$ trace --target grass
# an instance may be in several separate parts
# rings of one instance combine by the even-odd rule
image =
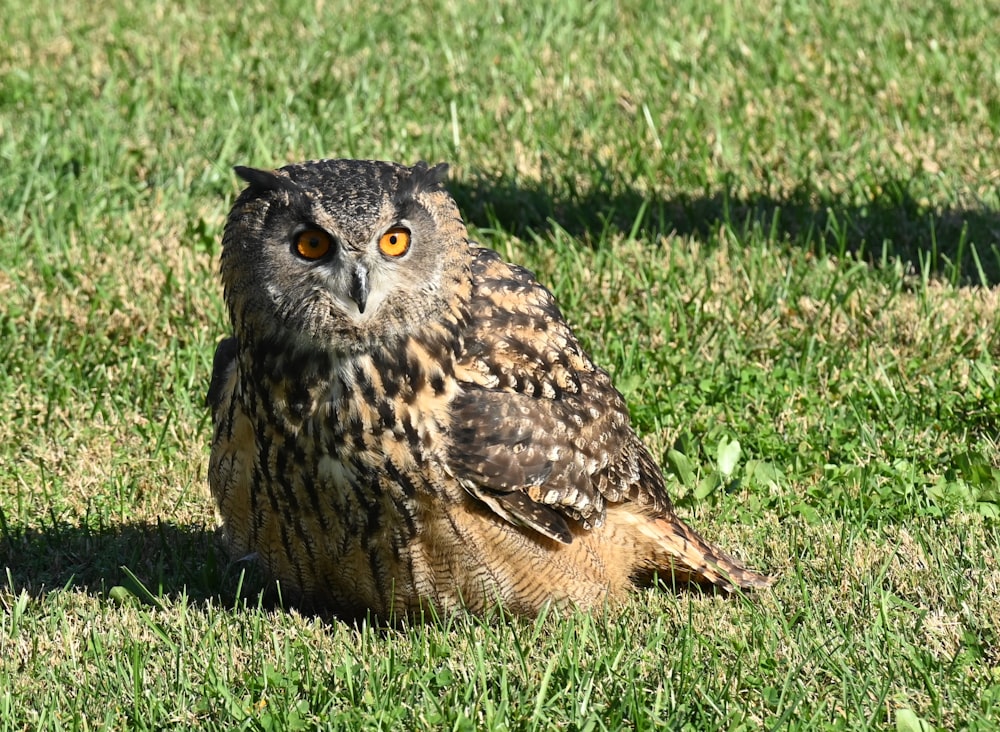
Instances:
[[[0,535],[0,729],[183,728],[566,729],[994,729],[1000,716],[1000,374],[1000,54],[996,8],[990,3],[868,2],[566,2],[557,7],[439,2],[371,7],[333,1],[234,4],[202,2],[48,6],[0,1]],[[261,594],[261,578],[225,561],[205,480],[209,426],[203,403],[215,343],[227,330],[216,271],[221,225],[239,185],[230,168],[329,156],[451,161],[451,187],[478,239],[533,269],[556,293],[586,344],[627,396],[637,428],[662,461],[682,514],[708,535],[781,579],[773,591],[734,600],[644,591],[622,610],[527,620],[459,617],[389,630],[302,615]]]

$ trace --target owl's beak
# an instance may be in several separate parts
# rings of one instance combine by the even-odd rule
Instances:
[[[349,295],[357,305],[360,313],[364,313],[367,301],[370,291],[368,275],[368,269],[363,265],[359,264],[355,269],[352,277]]]

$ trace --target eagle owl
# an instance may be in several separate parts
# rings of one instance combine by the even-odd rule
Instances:
[[[495,606],[530,616],[548,602],[586,607],[622,597],[630,586],[661,580],[717,587],[725,592],[766,586],[771,582],[708,543],[674,514],[657,464],[632,430],[624,399],[577,341],[550,292],[529,271],[472,242],[455,203],[442,185],[448,166],[325,159],[272,170],[235,168],[248,185],[235,203],[222,237],[221,276],[234,334],[218,345],[208,397],[215,424],[208,479],[234,556],[255,555],[275,579],[301,602],[353,616],[369,613],[385,618],[427,610],[446,612],[462,607],[478,613]]]

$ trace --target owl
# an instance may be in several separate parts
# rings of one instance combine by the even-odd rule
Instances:
[[[347,616],[404,617],[425,612],[504,610],[530,616],[548,604],[587,608],[622,599],[631,587],[660,582],[733,590],[765,587],[771,582],[706,541],[674,514],[659,467],[631,427],[625,400],[581,346],[549,291],[529,272],[471,241],[458,209],[443,183],[448,166],[323,159],[268,170],[235,168],[248,185],[233,205],[222,239],[221,276],[233,334],[218,345],[208,396],[214,427],[208,479],[231,551],[237,557],[253,555],[297,602]]]

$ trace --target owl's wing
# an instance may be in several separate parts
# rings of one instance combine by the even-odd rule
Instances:
[[[214,418],[223,400],[226,383],[235,364],[238,352],[238,340],[234,337],[226,337],[219,341],[214,355],[212,375],[206,398],[206,405],[210,407]]]
[[[468,491],[513,524],[528,526],[563,544],[572,541],[569,520],[580,521],[586,528],[602,524],[607,503],[629,500],[648,505],[656,513],[670,507],[658,466],[631,429],[626,405],[607,373],[593,364],[564,320],[552,295],[525,269],[505,263],[491,250],[475,250],[472,265],[473,289],[469,307],[470,325],[458,371],[462,389],[452,402],[452,441],[448,457],[451,472]]]

